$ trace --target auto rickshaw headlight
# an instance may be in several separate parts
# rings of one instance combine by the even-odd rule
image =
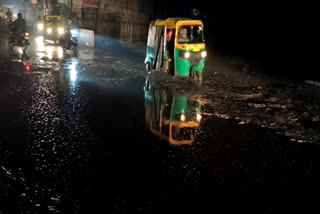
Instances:
[[[44,26],[43,23],[38,23],[37,26],[38,30],[43,30]]]
[[[64,34],[64,29],[61,27],[58,28],[58,33],[59,35]]]
[[[48,34],[51,34],[52,32],[52,28],[47,28],[47,30],[46,30]]]
[[[202,117],[201,118],[201,114],[197,113],[196,117],[197,121],[200,121]]]
[[[185,52],[184,57],[188,59],[190,56],[190,52]]]
[[[207,55],[207,52],[206,51],[202,51],[201,54],[201,55],[204,59]]]

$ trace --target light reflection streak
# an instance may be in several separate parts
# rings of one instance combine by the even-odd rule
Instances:
[[[58,47],[58,58],[61,59],[63,58],[64,52],[62,47]]]
[[[40,36],[36,38],[36,42],[37,50],[41,52],[45,51],[44,50],[44,47],[43,36]]]
[[[70,80],[73,84],[77,79],[77,68],[76,70],[77,64],[78,62],[75,60],[73,60],[69,66],[68,66],[70,78]]]
[[[53,47],[52,46],[48,46],[46,47],[47,51],[47,55],[49,59],[52,59],[53,57]]]
[[[43,36],[40,36],[35,39],[37,51],[37,55],[40,60],[44,57],[47,56],[49,60],[50,59],[57,58],[62,59],[64,56],[64,51],[62,47],[58,46],[54,46],[50,45],[48,46],[44,44],[44,41]]]

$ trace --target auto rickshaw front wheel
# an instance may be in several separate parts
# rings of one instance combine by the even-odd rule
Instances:
[[[201,72],[196,72],[198,77],[197,79],[197,83],[200,87],[202,85],[203,77],[203,73]]]
[[[149,62],[147,62],[146,65],[146,71],[148,75],[151,74],[151,66]]]
[[[202,84],[203,77],[202,72],[194,71],[194,70],[191,72],[191,76],[194,81],[196,81],[197,84],[200,85]]]

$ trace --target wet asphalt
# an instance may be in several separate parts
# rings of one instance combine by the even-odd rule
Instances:
[[[6,34],[1,34],[0,73],[0,213],[183,213],[187,212],[198,213],[310,213],[317,210],[317,195],[320,189],[319,180],[320,167],[319,144],[292,142],[289,138],[269,129],[252,124],[239,125],[239,121],[211,116],[217,109],[201,102],[202,90],[188,82],[179,81],[166,76],[161,78],[155,77],[146,78],[143,62],[145,57],[112,38],[97,36],[95,49],[83,47],[76,58],[71,52],[62,54],[58,47],[39,47],[34,43],[37,33],[31,34],[31,45],[27,52],[28,58],[20,60],[20,55],[10,54],[6,45]],[[175,116],[181,119],[183,115],[195,124],[183,130],[180,137],[192,141],[170,141],[167,129],[174,104],[188,106],[186,111]],[[160,127],[164,134],[159,134]]]

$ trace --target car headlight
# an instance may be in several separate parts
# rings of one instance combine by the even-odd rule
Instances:
[[[188,59],[190,56],[190,52],[185,52],[184,57]]]
[[[201,55],[204,59],[207,55],[207,52],[206,51],[202,51],[201,54]]]
[[[52,32],[52,28],[47,28],[46,32],[49,34],[53,33]]]
[[[43,23],[38,23],[37,26],[38,30],[43,30],[44,26]]]
[[[58,33],[59,35],[64,34],[64,29],[61,27],[58,28]]]

